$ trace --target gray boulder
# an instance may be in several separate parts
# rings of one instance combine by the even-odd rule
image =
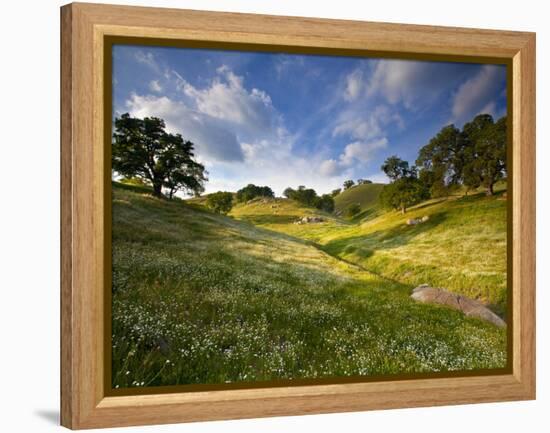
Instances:
[[[429,215],[428,217],[427,215],[420,218],[415,218],[407,219],[406,222],[407,225],[416,225],[422,223],[423,223],[429,220]]]
[[[446,305],[462,312],[467,316],[481,319],[500,327],[505,327],[506,323],[497,315],[480,302],[470,298],[452,293],[440,288],[434,288],[424,284],[415,288],[410,297],[419,302]]]
[[[294,223],[297,224],[305,224],[316,223],[320,223],[325,221],[325,218],[324,218],[320,216],[304,216],[299,220]]]

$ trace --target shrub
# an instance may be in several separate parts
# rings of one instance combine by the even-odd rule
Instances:
[[[360,213],[361,211],[361,207],[359,203],[351,203],[346,209],[346,216],[351,217],[352,217]]]
[[[357,180],[357,185],[370,184],[374,183],[370,180],[366,179],[364,179],[361,178]]]
[[[208,195],[207,200],[207,206],[215,212],[222,214],[226,214],[232,209],[233,205],[233,194],[229,192],[222,192],[221,191]]]
[[[352,180],[346,180],[343,184],[344,190],[346,190],[354,186],[355,184],[356,183]]]
[[[324,211],[331,213],[333,212],[335,207],[335,203],[333,198],[330,194],[325,194],[320,197],[319,197],[315,206],[317,208]]]

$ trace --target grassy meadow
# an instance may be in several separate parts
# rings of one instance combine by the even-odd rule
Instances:
[[[113,286],[112,299],[113,387],[222,383],[402,373],[437,372],[505,367],[506,361],[506,330],[443,306],[417,303],[409,298],[412,289],[421,282],[442,287],[485,301],[502,314],[506,300],[505,208],[502,192],[491,198],[478,194],[428,201],[412,208],[406,215],[376,210],[377,185],[360,185],[342,193],[335,206],[341,210],[353,202],[361,203],[362,215],[351,220],[302,206],[290,199],[257,199],[235,206],[228,216],[214,214],[204,206],[204,200],[167,200],[153,197],[147,189],[114,183],[113,188]],[[325,222],[299,225],[294,222],[304,215],[324,216]],[[405,226],[405,219],[427,215],[430,221],[417,226]]]
[[[334,198],[335,202],[335,212],[344,215],[347,208],[351,205],[355,203],[359,204],[361,210],[358,214],[353,216],[352,220],[357,221],[380,214],[382,210],[379,205],[378,198],[384,185],[382,184],[370,183],[372,184],[365,184],[357,185],[340,193]]]
[[[375,274],[414,286],[426,283],[436,287],[441,287],[487,303],[497,314],[504,315],[506,311],[506,201],[503,197],[506,183],[502,182],[496,186],[496,194],[490,198],[481,192],[468,195],[459,194],[444,198],[428,200],[409,209],[406,214],[396,211],[383,213],[380,209],[376,210],[376,202],[369,200],[361,213],[370,212],[366,218],[349,220],[328,217],[327,222],[311,225],[290,225],[282,222],[303,214],[323,214],[301,207],[297,202],[279,199],[288,203],[280,207],[280,212],[269,217],[270,206],[259,202],[236,206],[231,214],[237,218],[252,221],[257,225],[315,242],[321,249],[330,255],[358,265]],[[373,188],[370,197],[377,196],[379,184],[357,186],[340,194],[341,198],[337,202],[356,202],[357,194]],[[429,217],[426,223],[410,226],[406,224],[407,219]],[[354,199],[348,201],[346,195],[353,195]]]

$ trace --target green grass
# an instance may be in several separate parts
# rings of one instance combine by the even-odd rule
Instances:
[[[307,210],[290,202],[281,208],[281,213],[266,217],[259,207],[249,218],[235,210],[241,220],[210,213],[201,206],[178,200],[170,201],[153,198],[145,190],[113,185],[113,386],[120,387],[232,382],[462,370],[503,367],[506,361],[506,331],[444,307],[415,303],[408,297],[413,286],[382,277],[328,254],[310,240],[253,225],[260,224],[292,230],[317,230],[319,239],[335,228],[350,233],[362,227],[333,220],[317,225],[298,226],[290,223],[280,215],[296,217]]]
[[[236,218],[274,231],[281,232],[306,240],[314,242],[318,241],[329,232],[336,232],[351,225],[347,222],[333,215],[314,208],[305,206],[298,202],[293,200],[281,198],[258,198],[246,203],[242,203],[238,204],[231,210],[230,215]],[[321,223],[307,224],[294,224],[304,216],[319,216],[323,217],[325,221]]]
[[[492,309],[501,315],[505,315],[507,302],[506,253],[506,200],[501,200],[501,193],[494,197],[485,197],[482,193],[467,197],[454,197],[426,202],[411,209],[404,215],[398,212],[391,212],[340,233],[329,233],[319,241],[328,253],[362,266],[374,273],[411,285],[428,284],[450,290],[488,303]],[[412,226],[405,224],[408,218],[430,217],[427,222]]]
[[[291,225],[268,220],[258,220],[253,222],[264,227],[314,242],[322,249],[331,255],[358,265],[369,271],[408,285],[428,284],[450,290],[482,301],[500,315],[505,317],[507,300],[506,251],[506,201],[503,197],[505,183],[497,185],[495,197],[486,197],[482,192],[466,196],[458,195],[446,198],[430,200],[411,208],[405,215],[397,211],[382,213],[378,216],[353,223],[334,218],[323,224]],[[247,219],[254,215],[268,212],[267,207],[259,204],[254,207],[243,206],[234,213],[237,218]],[[423,217],[430,217],[427,222],[412,226],[406,225],[406,219]],[[295,209],[296,214],[307,211],[293,204],[287,204]]]
[[[372,183],[374,184],[366,184],[358,185],[343,191],[335,197],[335,212],[344,215],[347,207],[354,203],[358,203],[361,208],[361,212],[353,217],[353,220],[356,221],[367,218],[371,218],[379,214],[381,210],[378,204],[378,197],[384,185]]]

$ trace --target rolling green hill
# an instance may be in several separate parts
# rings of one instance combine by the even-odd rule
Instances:
[[[344,231],[356,248],[353,230],[362,236],[375,234],[366,227],[344,223],[327,216],[327,223],[295,225],[292,219],[307,211],[291,202],[250,204],[234,210],[236,218],[211,213],[202,206],[179,200],[170,201],[151,197],[144,188],[123,187],[113,184],[113,301],[112,305],[113,363],[113,383],[115,387],[273,380],[280,379],[443,371],[503,367],[506,361],[506,331],[445,307],[416,303],[409,298],[412,286],[368,272],[362,267],[339,259],[336,232]],[[329,254],[311,242],[273,229],[319,230],[314,237],[321,238]],[[263,218],[266,209],[281,211]],[[253,224],[272,225],[269,230]]]
[[[479,193],[474,195],[427,201],[412,208],[404,215],[399,212],[390,212],[338,233],[328,233],[318,241],[324,250],[343,259],[360,265],[373,272],[406,284],[418,285],[424,283],[450,290],[488,303],[494,311],[505,316],[507,299],[506,222],[506,202],[501,192],[492,198]],[[406,225],[407,219],[429,217],[427,222],[415,225]]]
[[[231,210],[230,215],[238,219],[249,222],[257,226],[284,233],[307,240],[316,242],[329,231],[337,231],[342,228],[349,226],[348,222],[331,214],[327,213],[315,208],[305,206],[294,200],[283,198],[257,198],[247,203],[242,203],[238,204]],[[316,216],[323,217],[324,221],[320,223],[308,224],[296,224],[303,216]]]
[[[384,185],[372,183],[374,184],[366,184],[358,185],[343,191],[334,198],[335,202],[335,212],[345,215],[346,208],[353,203],[358,203],[361,208],[361,212],[352,219],[357,220],[372,217],[379,213],[378,197]]]
[[[325,223],[300,225],[292,224],[295,215],[320,214],[315,209],[305,208],[290,200],[278,199],[280,215],[265,201],[259,201],[251,205],[240,205],[231,212],[236,217],[266,228],[314,242],[327,253],[360,266],[379,275],[410,285],[428,284],[450,290],[487,303],[498,314],[505,317],[507,300],[506,251],[506,201],[503,197],[503,186],[499,185],[497,195],[488,198],[482,193],[465,196],[457,196],[427,201],[413,207],[404,215],[399,212],[385,212],[377,208],[377,215],[354,223],[332,216],[327,216]],[[427,222],[410,226],[406,224],[407,219],[429,217]],[[371,209],[376,209],[376,204],[371,204]]]

